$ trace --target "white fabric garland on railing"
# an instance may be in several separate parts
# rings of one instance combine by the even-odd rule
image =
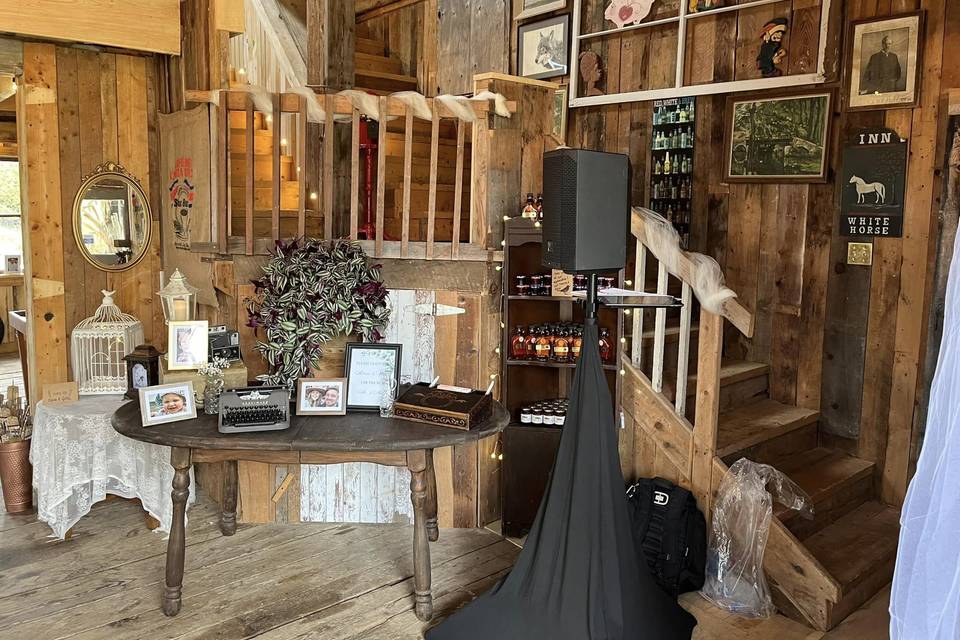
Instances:
[[[692,280],[690,284],[702,306],[709,311],[718,315],[723,315],[723,303],[727,300],[738,296],[734,291],[725,286],[723,273],[718,263],[711,257],[697,253],[683,251],[680,247],[679,234],[670,222],[655,212],[645,208],[639,207],[632,210],[643,218],[644,243],[669,272],[679,278],[681,258],[685,258],[694,264]],[[644,283],[637,283],[640,287]]]
[[[506,97],[501,94],[488,91],[483,91],[471,97],[446,94],[433,98],[447,108],[454,117],[465,122],[474,123],[477,119],[476,112],[470,107],[470,102],[480,102],[493,101],[496,115],[508,118],[512,115],[507,106]],[[361,90],[349,89],[335,94],[348,99],[353,107],[370,120],[380,121],[379,97]],[[307,121],[321,124],[326,121],[326,114],[318,95],[314,90],[306,86],[289,86],[287,91],[304,97],[307,102]],[[414,91],[404,91],[391,94],[388,97],[402,102],[412,109],[415,117],[425,120],[432,120],[433,114],[426,96]],[[258,86],[248,84],[232,87],[229,91],[242,91],[250,94],[256,110],[266,113],[271,113],[273,108],[273,94]],[[220,106],[220,93],[225,90],[211,91],[213,104]],[[352,117],[346,113],[337,116],[340,121],[349,121]]]

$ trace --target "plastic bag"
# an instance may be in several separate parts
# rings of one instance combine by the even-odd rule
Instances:
[[[808,517],[813,517],[809,499],[797,485],[781,472],[768,465],[742,458],[731,466],[721,483],[715,505],[707,556],[706,581],[701,594],[719,607],[749,618],[767,618],[775,612],[763,570],[763,556],[767,540],[774,499]]]

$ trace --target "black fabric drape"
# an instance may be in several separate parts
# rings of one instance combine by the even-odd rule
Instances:
[[[629,523],[619,459],[617,430],[609,389],[600,363],[597,326],[588,321],[584,329],[582,355],[569,393],[570,402],[557,457],[547,490],[526,543],[511,573],[490,590],[426,633],[426,640],[688,640],[697,621],[655,584],[641,556],[636,553]]]

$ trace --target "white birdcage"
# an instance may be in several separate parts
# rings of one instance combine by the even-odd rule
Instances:
[[[94,315],[78,323],[71,335],[71,357],[73,376],[78,385],[80,394],[112,394],[123,393],[127,390],[126,363],[123,358],[145,341],[141,322],[131,315],[121,312],[112,299],[114,292],[103,290],[104,298]]]

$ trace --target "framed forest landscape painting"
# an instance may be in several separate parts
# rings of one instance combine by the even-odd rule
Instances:
[[[736,97],[728,99],[726,117],[727,121],[725,146],[726,180],[733,182],[822,182],[826,181],[828,137],[831,109],[831,92],[785,95],[777,97]]]
[[[918,85],[921,46],[920,37],[923,27],[923,12],[916,12],[886,18],[858,21],[851,23],[848,37],[850,42],[848,110],[864,110],[909,107],[918,105]]]

